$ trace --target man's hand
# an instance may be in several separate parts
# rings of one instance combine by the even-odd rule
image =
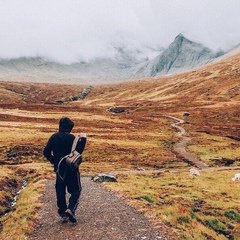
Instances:
[[[81,137],[86,138],[86,133],[80,133],[79,135],[80,139]]]

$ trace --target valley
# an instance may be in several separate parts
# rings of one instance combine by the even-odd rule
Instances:
[[[240,97],[240,52],[236,51],[208,65],[179,74],[124,82],[92,86],[84,85],[0,81],[0,180],[1,184],[0,195],[1,232],[2,236],[11,238],[9,229],[23,238],[32,232],[38,220],[37,210],[41,208],[40,197],[43,193],[44,181],[55,178],[50,164],[42,157],[42,151],[50,135],[58,130],[58,121],[63,116],[69,116],[75,123],[73,133],[86,132],[88,137],[87,147],[83,155],[84,161],[81,166],[81,173],[85,176],[93,176],[100,173],[115,173],[119,183],[104,183],[104,185],[126,200],[130,204],[143,213],[155,224],[164,226],[169,233],[184,239],[238,239],[240,235],[240,200],[239,196],[240,182],[231,180],[233,176],[240,171],[240,115],[239,111]],[[178,122],[174,118],[183,119],[181,126],[185,131],[184,136],[190,138],[185,147],[188,152],[208,165],[208,170],[199,169],[201,176],[191,178],[188,170],[193,166],[178,154],[174,148],[181,139],[178,135],[179,130],[171,125]],[[22,191],[16,204],[12,210],[8,205],[12,198],[21,187],[23,180],[28,182],[26,189]],[[90,89],[85,98],[79,97],[86,88]],[[19,223],[21,227],[13,226],[13,222]]]

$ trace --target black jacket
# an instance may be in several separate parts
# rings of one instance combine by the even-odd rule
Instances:
[[[47,144],[44,149],[43,153],[46,158],[53,164],[54,164],[54,171],[57,171],[58,164],[60,160],[71,152],[72,145],[75,137],[74,135],[70,133],[74,125],[72,121],[68,118],[62,118],[59,123],[59,130],[58,132],[53,134],[49,139]],[[81,154],[83,151],[85,147],[86,143],[86,138],[81,137],[76,147],[76,150]]]

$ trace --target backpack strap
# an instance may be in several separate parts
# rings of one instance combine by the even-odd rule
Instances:
[[[60,166],[62,162],[65,158],[67,156],[64,156],[59,162],[58,164],[57,171],[56,171],[61,180],[64,181],[65,180],[66,172],[66,168],[65,170],[63,174],[63,175],[62,177],[59,171]]]
[[[73,142],[71,152],[75,150],[79,139],[79,136],[76,136]]]

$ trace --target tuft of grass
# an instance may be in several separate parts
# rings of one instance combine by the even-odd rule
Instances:
[[[155,201],[153,200],[147,196],[140,196],[138,197],[133,198],[138,200],[142,199],[146,200],[148,203],[152,203]]]

